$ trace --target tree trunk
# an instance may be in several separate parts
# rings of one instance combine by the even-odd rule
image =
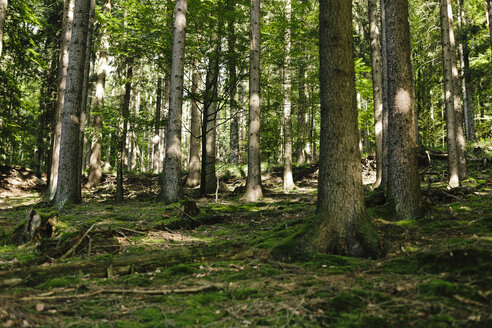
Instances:
[[[453,23],[453,17],[452,8],[450,0],[447,0],[447,17],[449,24],[449,40],[450,44],[451,66],[453,89],[453,104],[455,113],[456,135],[458,159],[459,177],[460,181],[466,178],[468,175],[465,153],[466,153],[466,142],[463,127],[463,109],[461,105],[460,89],[459,76],[457,64],[456,48],[456,44]]]
[[[89,164],[88,181],[86,185],[87,188],[91,188],[96,186],[100,183],[102,175],[101,161],[102,145],[102,112],[104,109],[105,83],[107,67],[107,61],[109,42],[105,23],[102,23],[101,30],[100,47],[99,49],[97,67],[98,67],[96,85],[96,91],[94,100],[93,119],[92,125],[93,129],[93,139]],[[111,10],[111,0],[106,0],[104,4],[103,15],[107,15]]]
[[[66,86],[67,72],[69,61],[69,48],[71,40],[73,16],[74,14],[74,0],[65,0],[64,7],[63,21],[60,46],[60,54],[58,70],[57,96],[55,106],[53,121],[51,160],[51,165],[49,175],[48,189],[46,193],[47,198],[52,199],[55,195],[57,188],[60,148],[60,142],[62,126],[62,113],[64,106],[64,101]]]
[[[91,0],[79,0],[75,5],[72,36],[70,46],[70,53],[67,74],[65,97],[63,109],[58,180],[55,202],[59,208],[63,207],[68,203],[78,203],[82,200],[80,199],[79,168],[79,154],[80,118],[83,90],[84,71],[86,58],[87,37],[89,26]]]
[[[200,156],[201,144],[200,140],[201,120],[201,114],[198,106],[199,92],[201,85],[201,76],[198,67],[198,61],[193,68],[192,79],[192,100],[190,130],[190,148],[188,170],[188,174],[186,184],[189,187],[195,187],[199,185],[201,176],[200,167]]]
[[[487,17],[489,28],[489,33],[491,48],[491,53],[492,51],[492,0],[486,0],[487,2]]]
[[[320,158],[316,219],[313,229],[308,236],[311,247],[318,252],[357,256],[372,255],[377,248],[377,239],[365,217],[364,194],[362,183],[362,176],[358,146],[359,138],[355,89],[354,50],[352,27],[352,2],[341,0],[320,0],[320,35],[320,76],[321,117]],[[370,241],[374,236],[374,242]]]
[[[162,77],[158,76],[156,101],[155,114],[154,135],[152,139],[153,145],[153,161],[152,169],[154,174],[158,174],[160,167],[160,139],[161,117],[162,95]]]
[[[228,58],[229,83],[230,89],[230,124],[230,163],[234,165],[239,165],[239,116],[237,86],[236,57],[235,46],[236,48],[235,20],[232,14],[228,24],[228,47],[229,51]],[[230,10],[234,10],[233,0],[227,3],[232,4]]]
[[[298,101],[298,107],[297,138],[297,163],[300,165],[304,164],[307,161],[305,151],[306,153],[306,145],[309,144],[307,138],[307,130],[306,124],[308,123],[306,119],[307,109],[306,89],[305,82],[305,74],[306,68],[304,63],[301,63],[299,69]]]
[[[291,100],[291,77],[290,66],[291,60],[290,56],[291,42],[291,29],[290,24],[292,11],[291,0],[287,0],[286,3],[285,12],[287,27],[285,31],[285,50],[284,73],[284,101],[283,105],[284,131],[284,153],[283,190],[291,190],[295,188],[292,171],[292,133],[291,110],[292,105]]]
[[[261,167],[260,144],[260,48],[260,19],[261,15],[260,4],[260,0],[251,0],[250,23],[250,68],[249,91],[249,127],[248,150],[248,171],[246,191],[243,197],[246,202],[255,202],[263,197],[261,186]]]
[[[448,0],[440,0],[441,31],[442,43],[442,54],[444,81],[445,104],[446,110],[447,147],[448,149],[448,169],[449,181],[448,183],[451,188],[459,187],[460,183],[458,156],[458,151],[456,131],[456,114],[454,106],[454,100],[452,54],[450,47],[450,38],[448,12]]]
[[[3,38],[5,22],[6,20],[6,13],[8,4],[8,0],[0,0],[0,59],[2,56]]]
[[[375,130],[376,152],[376,173],[377,171],[376,180],[374,187],[377,188],[381,183],[383,167],[382,160],[383,155],[382,132],[382,114],[383,110],[382,77],[381,48],[379,26],[378,21],[379,23],[377,0],[369,0],[368,2],[370,26],[371,48],[372,68],[373,94],[374,112]]]
[[[381,65],[382,69],[382,140],[382,169],[380,186],[385,190],[387,189],[388,173],[388,169],[389,165],[388,160],[388,110],[389,106],[388,101],[388,64],[387,60],[388,56],[387,51],[387,35],[385,5],[385,0],[380,0],[381,30],[381,49],[382,61]]]
[[[414,101],[415,103],[411,54],[410,31],[408,17],[408,0],[386,0],[385,5],[388,87],[388,164],[387,197],[388,201],[393,203],[397,216],[401,219],[409,219],[419,217],[421,209],[420,180],[417,158],[418,154],[417,139],[417,128]]]
[[[132,89],[133,67],[133,59],[130,59],[127,69],[127,73],[125,85],[125,90],[121,113],[123,118],[123,126],[119,142],[119,149],[117,157],[117,174],[116,197],[116,201],[122,201],[124,197],[123,177],[124,171],[123,169],[125,160],[128,156],[126,151],[127,137],[128,123],[130,107],[130,102]]]
[[[161,200],[167,203],[171,203],[175,202],[179,199],[181,170],[181,136],[182,114],[184,70],[186,27],[187,0],[176,0],[175,15],[173,35],[172,57],[170,87],[169,114],[169,119],[166,144],[166,154],[164,166]]]

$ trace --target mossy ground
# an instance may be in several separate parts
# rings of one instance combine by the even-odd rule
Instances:
[[[140,193],[134,190],[127,201],[118,204],[109,198],[110,190],[98,189],[100,196],[86,195],[84,203],[59,212],[60,225],[55,238],[66,241],[96,224],[89,243],[81,244],[74,256],[65,261],[74,261],[115,254],[147,254],[151,252],[165,252],[173,248],[206,246],[219,248],[229,242],[247,246],[228,258],[197,258],[174,266],[163,263],[146,271],[100,277],[84,271],[48,278],[28,287],[21,285],[0,290],[0,323],[43,327],[355,327],[492,327],[492,179],[488,173],[472,167],[471,176],[463,186],[470,190],[441,201],[424,191],[433,188],[449,193],[441,186],[443,181],[423,182],[424,197],[432,202],[425,216],[417,220],[395,221],[389,209],[380,205],[369,205],[368,213],[388,251],[386,258],[364,259],[319,254],[297,257],[286,254],[295,239],[310,223],[315,211],[315,181],[302,174],[303,187],[286,194],[273,187],[262,201],[254,204],[241,203],[236,195],[220,195],[217,203],[213,197],[196,200],[201,212],[193,218],[204,222],[193,229],[168,229],[170,223],[184,219],[178,204],[166,206],[155,201],[150,195],[157,193],[157,185],[148,182]],[[41,255],[35,244],[18,247],[5,244],[8,234],[25,219],[27,209],[34,204],[35,195],[29,195],[27,204],[15,199],[3,200],[0,218],[0,272],[34,264]],[[233,183],[240,178],[229,172],[225,177]],[[45,214],[55,209],[36,205]],[[273,169],[268,175],[273,182],[277,175]],[[145,291],[168,290],[160,295]],[[204,287],[211,287],[199,292],[192,292]]]

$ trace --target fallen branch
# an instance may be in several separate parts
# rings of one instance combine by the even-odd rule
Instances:
[[[75,244],[75,245],[70,248],[61,258],[60,256],[60,260],[64,260],[65,259],[73,253],[75,252],[75,251],[85,238],[88,234],[94,227],[96,224],[95,222],[82,236]]]
[[[201,286],[195,287],[191,287],[179,289],[172,288],[148,290],[149,289],[102,289],[87,293],[81,294],[49,295],[30,296],[18,298],[14,296],[4,297],[7,298],[15,298],[21,301],[40,301],[59,300],[75,298],[79,299],[82,298],[89,298],[97,295],[104,294],[129,294],[152,295],[184,294],[189,293],[197,293],[209,290],[219,290],[222,286],[212,284],[210,285]]]

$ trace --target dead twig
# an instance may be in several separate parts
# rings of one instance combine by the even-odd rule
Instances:
[[[74,252],[82,242],[91,230],[93,229],[96,224],[95,222],[83,235],[65,254],[61,257],[60,256],[60,260],[64,260]]]
[[[199,220],[193,217],[178,207],[174,205],[171,205],[171,206],[179,211],[183,214],[185,215],[192,220],[196,221],[197,222],[202,223]]]

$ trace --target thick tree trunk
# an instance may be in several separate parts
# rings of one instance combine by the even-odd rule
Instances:
[[[74,14],[74,0],[65,0],[64,7],[63,21],[60,46],[60,54],[58,70],[58,74],[57,95],[54,112],[53,123],[51,158],[51,165],[49,175],[48,187],[46,195],[47,198],[52,199],[55,195],[57,188],[60,148],[60,142],[62,126],[62,113],[64,106],[64,102],[66,86],[67,72],[69,61],[69,48],[71,40],[73,16]]]
[[[290,56],[291,42],[291,31],[290,24],[292,11],[291,0],[286,1],[285,13],[287,25],[285,33],[285,47],[284,76],[284,101],[283,105],[284,131],[284,153],[283,190],[291,190],[295,188],[292,171],[292,130],[291,113],[292,109],[291,96],[291,79],[290,64],[291,60]]]
[[[382,132],[381,130],[382,138],[382,169],[380,186],[385,190],[387,189],[388,173],[389,166],[388,159],[388,110],[389,106],[388,101],[388,64],[387,60],[388,56],[387,51],[387,35],[385,5],[385,0],[380,0],[381,30],[381,54],[382,64],[381,62],[382,70]]]
[[[459,187],[460,183],[458,156],[458,151],[456,131],[456,114],[454,106],[454,95],[453,77],[452,54],[450,47],[450,38],[448,12],[448,0],[440,0],[441,33],[442,41],[442,57],[443,65],[444,85],[446,116],[447,142],[448,154],[448,171],[449,179],[448,183],[451,188]]]
[[[421,210],[420,179],[417,159],[418,155],[416,113],[415,114],[413,75],[411,57],[410,31],[408,17],[408,0],[385,0],[387,55],[388,91],[388,160],[389,164],[387,186],[387,200],[393,203],[397,216],[401,219],[409,219],[419,217]]]
[[[166,144],[166,154],[164,166],[161,200],[168,203],[176,202],[179,198],[180,189],[181,167],[181,132],[182,118],[183,90],[186,29],[187,0],[176,0],[173,36],[172,57],[170,87],[169,114],[169,119]]]
[[[382,114],[383,110],[382,77],[381,48],[379,26],[379,20],[377,0],[369,0],[368,2],[370,27],[371,47],[372,69],[373,92],[374,114],[375,131],[376,151],[376,173],[377,171],[376,180],[374,187],[377,188],[381,184],[383,167],[382,160],[383,155],[382,132]]]
[[[453,104],[455,113],[456,133],[458,160],[459,176],[460,180],[465,179],[468,175],[465,153],[466,153],[466,144],[465,135],[463,129],[463,109],[461,105],[460,86],[458,68],[457,64],[456,45],[453,22],[453,15],[451,3],[451,0],[447,0],[447,17],[449,24],[449,40],[450,44],[451,66],[453,89]]]
[[[261,186],[261,167],[260,144],[260,52],[260,19],[261,15],[260,4],[260,0],[251,0],[250,23],[250,68],[249,91],[249,127],[248,150],[248,171],[246,191],[243,197],[246,202],[256,202],[263,196]]]
[[[101,27],[101,32],[100,45],[97,63],[97,72],[96,89],[94,101],[93,118],[92,126],[93,130],[91,153],[89,163],[88,181],[86,185],[87,188],[91,188],[96,186],[100,183],[102,175],[101,161],[102,145],[102,112],[104,109],[105,83],[107,67],[107,61],[109,42],[105,22]],[[111,10],[111,0],[106,0],[104,4],[103,15],[108,14]]]
[[[58,207],[62,207],[69,203],[80,203],[79,163],[80,118],[83,90],[84,71],[86,58],[87,37],[89,26],[91,0],[80,0],[75,4],[73,25],[66,85],[65,98],[63,109],[59,167],[58,174],[58,181],[56,193],[55,202]]]
[[[162,97],[162,77],[159,76],[157,83],[157,90],[155,112],[155,116],[154,121],[155,119],[154,130],[154,135],[152,139],[153,147],[153,152],[152,169],[154,174],[159,173],[160,167],[160,139],[161,119]]]
[[[123,183],[124,165],[125,159],[128,158],[126,149],[127,141],[128,119],[129,119],[130,103],[132,89],[133,67],[133,60],[131,59],[128,65],[126,78],[124,98],[122,106],[121,112],[123,119],[123,125],[119,141],[119,146],[117,158],[117,167],[116,200],[121,202],[124,198],[124,190]]]
[[[320,0],[320,86],[321,108],[320,161],[316,219],[314,227],[308,236],[311,247],[318,252],[357,256],[372,255],[377,248],[377,238],[372,231],[369,223],[365,217],[364,194],[362,183],[362,176],[358,146],[359,140],[356,97],[355,92],[354,49],[352,29],[352,2],[343,0]],[[374,236],[374,242],[370,241]]]
[[[195,187],[199,185],[201,176],[200,167],[200,156],[201,144],[200,140],[201,126],[201,115],[198,103],[199,92],[201,85],[201,76],[198,67],[198,61],[193,68],[192,79],[192,109],[191,107],[190,137],[188,173],[186,184],[189,187]]]
[[[6,14],[8,3],[8,1],[6,0],[0,0],[0,58],[2,57],[3,39],[5,22],[6,20]]]

